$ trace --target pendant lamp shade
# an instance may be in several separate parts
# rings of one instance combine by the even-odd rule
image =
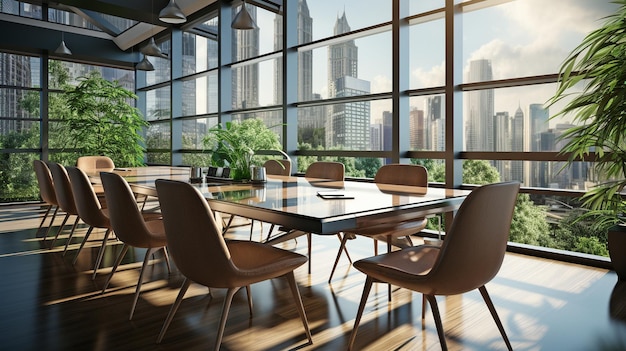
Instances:
[[[245,1],[244,1],[239,12],[237,14],[233,20],[231,24],[231,28],[236,29],[245,30],[249,30],[258,29],[258,28],[247,9]]]
[[[154,37],[151,37],[148,43],[143,47],[142,47],[140,51],[145,55],[150,56],[154,56],[158,57],[162,56],[162,52],[160,48],[157,46],[155,42]]]
[[[178,6],[175,2],[175,0],[170,0],[167,6],[160,11],[159,16],[159,20],[168,23],[175,24],[179,24],[183,23],[187,20],[185,15]]]
[[[144,55],[142,60],[137,64],[135,68],[138,70],[147,71],[154,71],[154,67],[150,61],[148,59],[146,55]]]
[[[62,32],[62,40],[59,46],[58,46],[54,52],[57,54],[66,55],[72,55],[72,54],[71,50],[67,47],[64,41],[64,35]]]

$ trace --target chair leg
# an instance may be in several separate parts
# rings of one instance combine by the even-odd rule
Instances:
[[[269,229],[267,237],[265,241],[268,241],[270,238],[275,226],[275,224],[271,224],[270,228]]]
[[[491,299],[484,285],[479,288],[479,290],[484,300],[487,305],[490,312],[504,340],[508,350],[511,351],[513,350],[509,340],[507,336],[503,326]]]
[[[447,351],[447,344],[445,339],[445,335],[443,329],[443,327],[436,299],[435,295],[429,295],[423,294],[429,302],[431,307],[436,327],[441,345],[442,351]]]
[[[104,294],[109,284],[112,277],[122,260],[129,248],[129,245],[125,244],[124,245],[121,251],[118,255],[110,273],[104,285],[102,292]]]
[[[307,338],[310,344],[313,343],[311,334],[303,304],[299,290],[297,284],[295,280],[295,276],[293,271],[292,271],[285,275],[289,283],[292,294],[299,314],[304,327]]]
[[[81,243],[78,249],[75,254],[75,256],[72,262],[72,264],[73,266],[76,262],[79,254],[83,248],[94,228],[93,226],[90,226]]]
[[[53,206],[52,204],[48,205],[45,213],[35,234],[35,237],[38,237],[37,236],[49,214]]]
[[[422,316],[421,314],[422,320],[422,330],[425,330],[425,313],[427,306],[427,300],[425,295],[423,293],[422,296]]]
[[[253,305],[252,301],[250,285],[247,285],[246,288],[247,297],[248,301],[250,316],[251,317],[253,317]]]
[[[132,320],[138,299],[141,289],[143,278],[145,272],[151,256],[153,254],[162,248],[149,248],[146,253],[144,259],[140,272],[137,284],[133,302],[130,313],[129,320]]]
[[[229,229],[235,216],[233,215],[231,215],[228,222],[224,227],[222,231],[222,235],[225,235],[226,233]]]
[[[168,253],[167,248],[165,245],[162,249],[164,254],[164,258],[168,269],[168,274],[171,274],[171,267]]]
[[[239,287],[235,288],[229,288],[225,297],[219,327],[215,345],[214,350],[219,350],[221,343],[225,327],[226,321],[232,301],[234,294],[241,288]]]
[[[307,232],[308,250],[308,273],[310,276],[312,268],[311,270],[312,252],[312,236],[310,232]]]
[[[92,275],[92,280],[94,280],[97,274],[97,272],[100,267],[104,252],[106,248],[108,237],[111,231],[110,227],[106,232],[103,239],[102,243],[97,256],[96,261],[94,265],[94,271]]]
[[[44,243],[46,241],[47,237],[49,234],[50,230],[52,227],[57,214],[59,209],[59,208],[57,205],[53,214],[48,227],[47,227],[46,231],[43,236]]]
[[[77,226],[80,219],[79,216],[76,216],[76,219],[73,225],[68,238],[66,242],[62,256],[65,256],[67,250],[70,243],[72,239]]]
[[[355,319],[355,323],[353,329],[351,333],[347,350],[351,351],[355,340],[360,321],[371,289],[373,283],[373,279],[368,275],[365,282],[364,288],[361,299],[357,314]]]
[[[62,231],[67,221],[70,216],[70,214],[66,214],[66,215],[63,220],[50,246],[50,249],[52,249],[59,235]]]
[[[162,340],[174,316],[182,301],[184,296],[190,285],[191,280],[185,278],[175,301],[172,305],[164,323],[157,339],[156,343],[159,344]]]
[[[342,253],[344,251],[345,247],[348,237],[348,235],[344,234],[342,238],[339,233],[336,235],[340,236],[341,243],[336,257],[335,262],[331,271],[330,276],[328,282],[330,284],[335,271]]]

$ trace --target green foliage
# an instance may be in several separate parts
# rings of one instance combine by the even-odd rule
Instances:
[[[112,158],[117,166],[142,166],[144,154],[143,139],[140,132],[148,123],[144,121],[139,110],[131,105],[131,100],[138,98],[134,93],[125,89],[115,81],[111,82],[106,80],[96,71],[92,71],[88,76],[79,78],[80,83],[75,87],[65,88],[65,94],[68,109],[71,113],[65,117],[69,142],[64,148],[79,149],[81,154],[88,155],[106,155]]]
[[[0,202],[13,202],[37,199],[39,195],[39,189],[34,176],[34,172],[32,166],[32,161],[36,158],[36,154],[30,153],[2,153],[0,156],[0,183],[2,186],[0,189]],[[33,142],[38,141],[39,132],[39,128],[31,128],[20,133],[11,131],[5,135],[0,136],[0,148],[5,149],[17,149],[31,146]]]
[[[487,161],[483,160],[463,160],[463,183],[481,185],[499,182],[500,180],[500,176],[498,170],[494,167]]]
[[[382,164],[379,158],[357,158],[355,161],[355,167],[360,170],[363,170],[365,177],[369,178],[373,178]]]
[[[517,199],[512,222],[509,240],[514,242],[533,245],[548,247],[552,245],[552,240],[549,235],[550,229],[546,219],[545,209],[533,203],[528,194],[519,194]]]
[[[625,208],[624,202],[619,194],[626,184],[626,111],[624,107],[626,103],[626,20],[626,0],[615,0],[619,7],[618,11],[607,18],[604,25],[588,34],[577,48],[573,50],[560,68],[560,82],[554,97],[549,101],[549,105],[573,98],[554,118],[573,114],[573,121],[577,126],[566,131],[559,139],[567,141],[561,152],[570,153],[569,164],[595,150],[597,158],[593,168],[602,181],[598,186],[587,192],[583,198],[584,206],[594,211],[600,211],[594,215],[610,215],[603,221],[611,221],[615,223]],[[574,94],[568,92],[581,84],[585,84],[582,92]]]
[[[250,167],[253,163],[254,152],[257,150],[282,150],[278,135],[267,127],[262,120],[254,119],[247,119],[242,122],[227,122],[224,127],[220,124],[210,129],[203,141],[206,148],[212,151],[212,164],[216,166],[230,166],[234,179],[250,179]]]

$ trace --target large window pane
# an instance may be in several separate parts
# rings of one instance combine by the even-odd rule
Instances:
[[[391,10],[391,2],[375,0],[345,0],[341,1],[307,1],[310,15],[313,20],[313,41],[334,36],[349,31],[353,31],[369,27],[374,25],[391,21],[392,17]]]
[[[40,58],[6,53],[0,53],[0,69],[3,71],[0,75],[0,85],[7,85],[23,87],[40,87]]]
[[[160,83],[167,81],[171,79],[171,63],[169,59],[160,57],[149,56],[148,59],[153,65],[155,69],[152,71],[146,71],[146,85],[152,85]],[[162,43],[157,44],[163,53],[171,57],[170,53],[171,47],[171,42],[168,40]]]
[[[276,68],[277,68],[275,60],[265,60],[265,61],[239,66],[233,68],[233,97],[232,105],[233,109],[251,108],[278,104],[282,102],[282,95],[279,95],[276,89],[278,81],[274,78],[277,76]]]
[[[183,35],[183,61],[182,59],[183,76],[208,70],[217,66],[218,52],[218,43],[216,39],[190,33],[186,32]],[[212,21],[201,23],[200,27],[207,27],[207,30],[216,30],[215,26]]]
[[[463,97],[464,107],[464,129],[465,151],[498,151],[502,152],[513,151],[517,152],[528,151],[559,151],[562,144],[558,144],[558,138],[565,130],[573,126],[571,122],[571,116],[550,118],[558,113],[567,99],[548,108],[546,104],[557,88],[555,84],[537,85],[496,89],[488,89],[466,92]],[[489,61],[479,61],[486,66]]]
[[[430,95],[428,96],[419,96],[410,98],[409,131],[409,144],[411,150],[443,151],[445,146],[445,95]],[[405,129],[401,128],[401,131]]]
[[[148,149],[171,149],[171,129],[169,123],[164,123],[154,122],[147,128],[146,137],[146,145]]]
[[[207,130],[217,124],[217,118],[197,118],[199,119],[188,120],[182,121],[183,127],[182,144],[182,148],[190,150],[204,149],[203,140],[207,133]]]
[[[148,121],[168,119],[171,117],[171,97],[170,92],[171,90],[169,86],[167,86],[162,88],[150,90],[151,91],[146,92],[146,118]]]
[[[40,92],[32,90],[10,89],[0,88],[0,118],[10,118],[14,119],[21,118],[39,118],[40,102]],[[0,127],[0,132],[4,132],[8,130],[7,127]]]
[[[411,26],[409,34],[410,38],[410,89],[416,89],[443,86],[445,82],[445,20],[438,20],[421,23]]]
[[[531,0],[510,1],[475,11],[463,14],[463,61],[469,74],[465,76],[467,82],[483,81],[556,73],[567,54],[579,44],[584,36],[599,25],[601,19],[615,10],[617,6],[607,1]],[[489,60],[493,71],[489,74],[483,69],[481,74],[470,62],[478,60]]]
[[[2,154],[2,159],[0,163],[0,203],[16,202],[23,201],[30,201],[39,199],[39,189],[35,177],[32,164],[33,160],[39,158],[39,154],[29,153],[13,153],[9,154]]]
[[[374,93],[391,92],[392,62],[391,32],[384,32],[378,34],[338,43],[312,50],[312,93],[323,98],[344,97]],[[308,74],[306,71],[300,74]]]
[[[378,100],[376,101],[363,101],[302,108],[298,111],[298,140],[301,148],[314,149],[367,150],[391,150],[391,100]],[[387,134],[387,141],[384,140]]]
[[[182,84],[183,93],[182,100],[182,115],[187,116],[214,113],[218,112],[218,76],[217,72],[212,72],[206,76],[200,77],[196,79],[183,81]]]

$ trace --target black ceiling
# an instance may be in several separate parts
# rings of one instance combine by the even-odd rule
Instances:
[[[0,36],[0,50],[39,54],[48,53],[51,57],[55,57],[54,51],[59,44],[62,36],[67,45],[72,51],[72,56],[65,59],[89,62],[95,62],[123,67],[130,67],[140,59],[138,49],[151,37],[161,32],[165,33],[172,25],[159,20],[158,15],[161,9],[167,5],[170,0],[21,0],[24,2],[49,8],[54,8],[74,13],[97,27],[100,31],[90,30],[6,14],[0,14],[0,32],[10,34]],[[231,2],[231,0],[175,0],[189,21],[179,26],[185,30],[206,19],[209,14],[215,12],[220,2]],[[140,22],[127,29],[120,30],[103,18],[102,14],[111,15]],[[248,0],[247,2],[273,12],[281,12],[282,0]],[[240,4],[241,0],[233,0],[232,4]]]

